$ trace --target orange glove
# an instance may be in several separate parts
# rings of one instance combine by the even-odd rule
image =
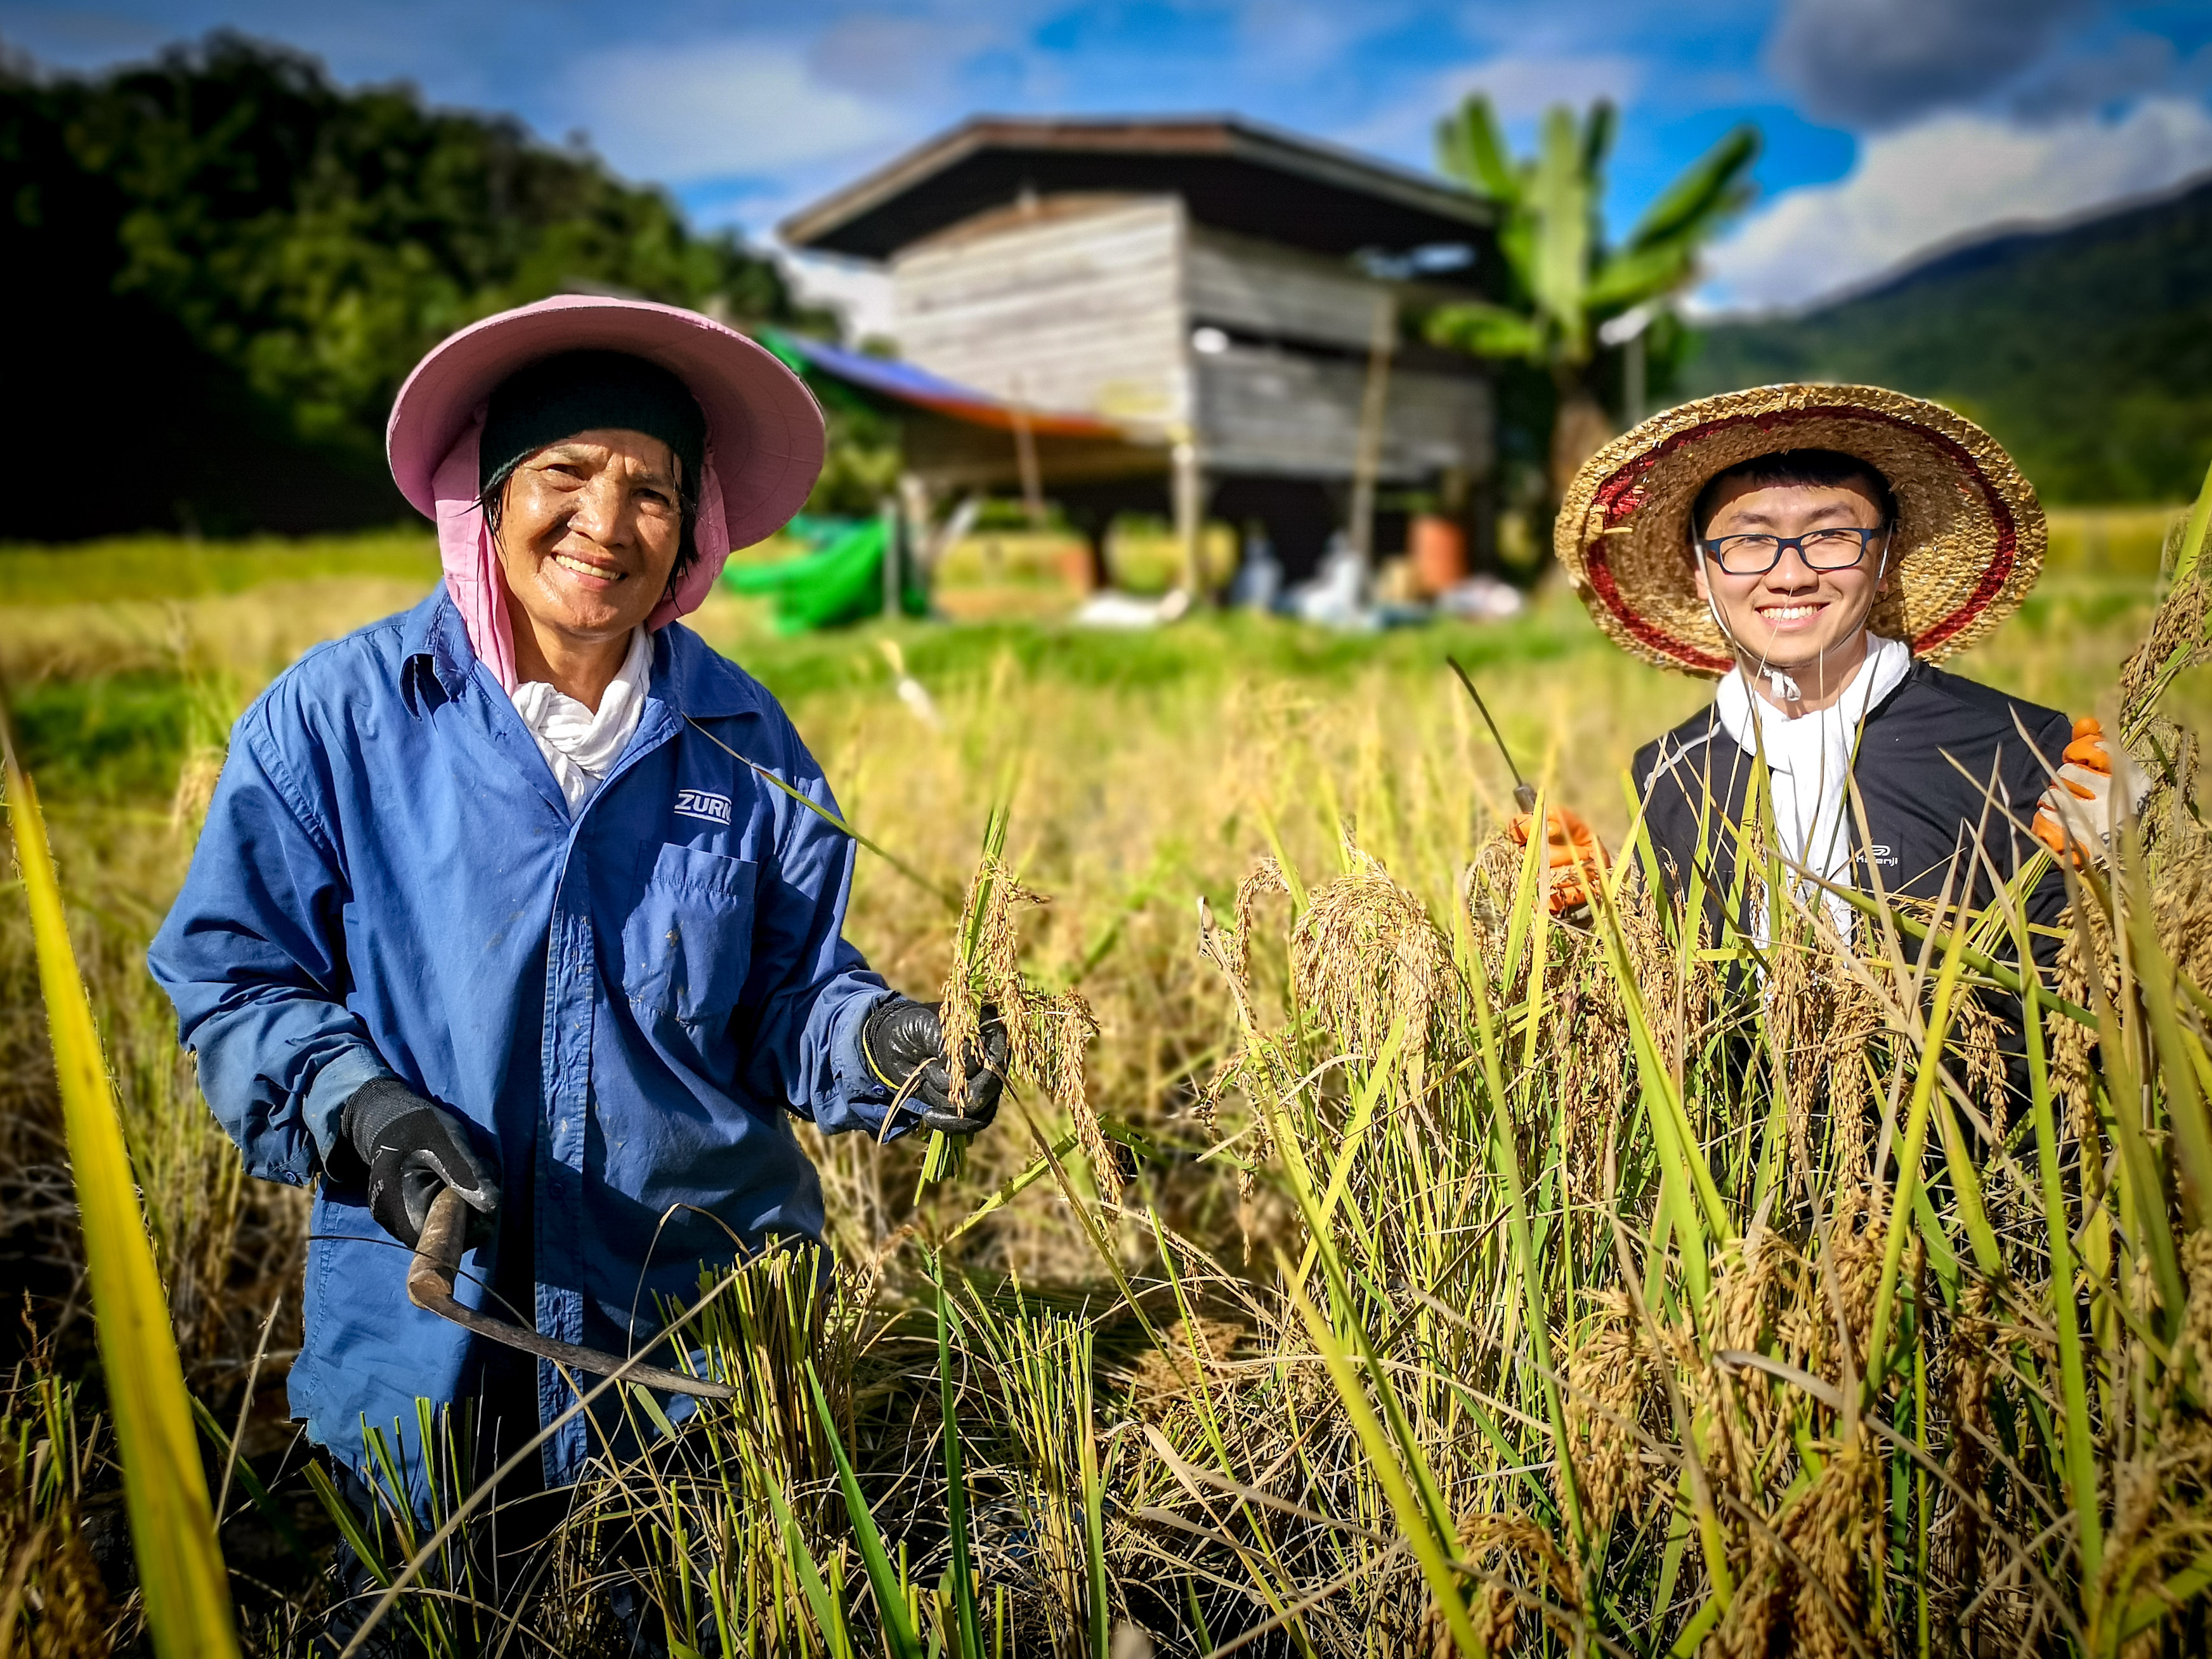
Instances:
[[[1554,806],[1546,811],[1546,871],[1547,902],[1553,915],[1560,915],[1587,906],[1598,878],[1608,867],[1609,855],[1590,825],[1571,809]],[[1516,843],[1525,848],[1534,830],[1534,814],[1521,813],[1508,822],[1507,832]]]
[[[2085,717],[2074,722],[2072,740],[2063,752],[2063,763],[2040,799],[2032,826],[2033,835],[2056,854],[2072,857],[2078,865],[2087,856],[2100,857],[2113,824],[2112,795],[2116,783],[2126,793],[2130,806],[2139,806],[2148,781],[2124,751],[2116,759],[2106,747],[2099,720]]]

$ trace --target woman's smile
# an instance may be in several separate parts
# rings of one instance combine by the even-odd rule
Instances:
[[[592,560],[585,556],[556,550],[550,556],[548,562],[571,574],[579,584],[593,592],[602,592],[625,580],[629,573],[614,563]]]

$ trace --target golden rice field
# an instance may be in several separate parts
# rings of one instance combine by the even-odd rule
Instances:
[[[1443,659],[1472,669],[1527,769],[1622,844],[1628,755],[1705,694],[1621,659],[1556,594],[1513,623],[1346,640],[1237,617],[1139,636],[1080,636],[1048,622],[775,640],[738,600],[712,602],[699,627],[784,698],[858,828],[956,892],[969,886],[1004,779],[1009,824],[993,884],[980,916],[864,856],[848,932],[891,981],[915,994],[1018,977],[1041,1024],[1079,994],[1098,1024],[1082,1082],[1036,1075],[948,1178],[922,1184],[918,1151],[822,1141],[835,1278],[780,1260],[736,1274],[694,1326],[702,1355],[744,1394],[579,1488],[557,1560],[527,1595],[478,1577],[463,1543],[479,1513],[435,1548],[399,1513],[369,1543],[400,1584],[384,1626],[428,1653],[623,1653],[607,1592],[630,1579],[667,1654],[1199,1654],[2203,1652],[2212,1573],[2212,858],[2192,787],[2212,678],[2190,665],[2167,684],[2138,750],[2167,781],[2123,871],[2085,884],[2061,982],[2028,1030],[2032,1087],[2008,1094],[1990,1062],[2010,917],[1905,916],[1844,950],[1809,917],[1753,972],[1741,943],[1686,931],[1629,861],[1588,929],[1553,924],[1497,828],[1509,781]],[[431,571],[419,540],[289,548],[0,551],[0,660],[46,816],[202,1439],[245,1651],[307,1654],[334,1528],[282,1407],[306,1212],[297,1194],[248,1182],[201,1104],[141,957],[180,875],[229,718],[305,645],[418,597]],[[0,1413],[0,1652],[104,1653],[144,1640],[149,1603],[124,1535],[107,1380],[95,1360],[60,1114],[20,882],[0,902],[0,1247],[27,1293]],[[2156,521],[2061,526],[2051,573],[2022,617],[1959,667],[2015,693],[2110,720],[2142,713],[2148,659],[2123,678],[2158,605]],[[2155,657],[2194,659],[2205,594],[2191,583],[2163,614]],[[933,722],[896,694],[887,641],[930,696]]]

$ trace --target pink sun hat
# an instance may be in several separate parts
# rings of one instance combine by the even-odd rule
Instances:
[[[647,622],[653,629],[696,608],[711,590],[731,550],[756,544],[781,527],[804,503],[822,469],[826,439],[821,410],[805,385],[775,356],[741,333],[695,312],[653,302],[590,295],[559,295],[496,314],[455,332],[424,356],[399,390],[387,427],[387,453],[394,480],[409,502],[436,523],[447,587],[461,612],[477,653],[511,693],[517,682],[496,546],[477,505],[479,439],[489,398],[507,377],[542,359],[576,350],[616,350],[644,359],[675,374],[692,393],[705,418],[706,442],[695,539],[699,556]]]

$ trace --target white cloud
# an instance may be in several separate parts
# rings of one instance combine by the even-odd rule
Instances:
[[[1853,286],[1954,240],[2004,224],[2067,217],[2124,198],[2164,188],[2212,167],[2212,111],[2195,100],[2147,99],[2117,119],[2085,115],[2028,125],[1977,114],[1949,114],[1865,141],[1853,172],[1838,182],[1785,191],[1750,217],[1710,258],[1710,280],[1698,295],[1699,311],[1760,310],[1798,307]]]
[[[1376,21],[1354,9],[1312,4],[1304,0],[1245,0],[1236,19],[1241,68],[1279,79],[1303,77],[1329,70]]]
[[[805,54],[780,41],[733,39],[681,47],[634,47],[591,58],[570,82],[578,120],[608,160],[626,174],[680,182],[722,175],[754,175],[854,154],[904,134],[906,122],[884,102],[825,82]]]
[[[785,272],[797,296],[805,303],[829,306],[843,314],[845,339],[855,344],[872,337],[888,338],[894,337],[895,310],[890,275],[884,269],[825,256],[786,251],[780,254]]]
[[[2188,72],[2172,40],[2142,31],[2130,30],[2095,48],[2057,55],[2008,88],[2002,103],[2021,119],[2029,121],[2102,108],[2149,93],[2184,91]],[[2199,53],[2206,64],[2212,64],[2212,53]]]
[[[1440,70],[1408,91],[1394,92],[1387,113],[1329,135],[1339,143],[1388,155],[1428,160],[1435,122],[1474,92],[1486,94],[1500,121],[1515,125],[1536,120],[1554,105],[1565,104],[1579,112],[1601,98],[1623,106],[1635,95],[1645,75],[1644,66],[1637,59],[1620,54],[1586,55],[1508,52]]]
[[[941,94],[955,78],[959,66],[976,53],[1002,42],[1000,29],[978,18],[899,16],[863,12],[832,21],[808,51],[807,63],[825,83],[872,97]]]
[[[1578,111],[1601,98],[1624,104],[1636,94],[1643,80],[1644,66],[1635,58],[1619,54],[1552,55],[1508,53],[1447,71],[1440,79],[1445,101],[1437,107],[1449,107],[1472,91],[1487,94],[1500,119],[1510,122],[1539,118],[1554,105],[1565,103]]]

